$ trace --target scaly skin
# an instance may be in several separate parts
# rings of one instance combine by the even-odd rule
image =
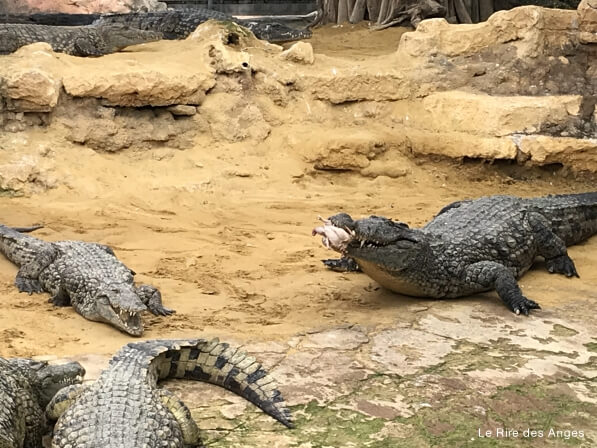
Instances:
[[[37,293],[45,291],[52,295],[51,302],[58,306],[73,306],[77,312],[87,319],[107,323],[133,336],[140,336],[143,332],[141,313],[147,309],[156,315],[171,315],[174,311],[162,306],[160,291],[149,285],[134,286],[134,272],[117,259],[113,251],[108,247],[100,244],[77,241],[68,241],[48,242],[23,234],[12,228],[0,225],[0,250],[7,258],[20,267],[15,282],[20,292]]]
[[[78,26],[89,25],[93,23],[93,21],[99,19],[100,15],[98,14],[79,14],[57,13],[31,13],[29,14],[0,14],[0,23],[25,24],[32,24],[58,26]]]
[[[67,386],[80,383],[85,371],[79,363],[73,362],[61,365],[50,365],[46,362],[35,361],[30,359],[0,359],[0,448],[40,448],[42,444],[42,437],[49,432],[50,428],[45,418],[44,411],[49,402],[60,389]]]
[[[375,216],[355,221],[345,213],[332,216],[324,225],[314,229],[313,234],[322,235],[325,245],[344,254],[345,258],[338,260],[324,260],[327,265],[337,270],[354,270],[354,260],[361,270],[390,290],[407,295],[440,298],[452,298],[495,289],[502,300],[515,313],[528,314],[530,310],[540,308],[537,303],[524,297],[516,281],[530,268],[537,256],[544,257],[548,272],[564,274],[569,277],[578,276],[574,263],[567,254],[566,247],[580,242],[597,233],[597,192],[580,194],[560,195],[526,199],[509,196],[495,196],[453,203],[445,207],[434,219],[421,229],[410,229],[406,224]]]
[[[153,31],[146,31],[120,26],[90,26],[68,27],[26,24],[0,24],[0,54],[10,54],[22,46],[38,42],[45,42],[51,45],[53,51],[65,53],[76,56],[99,56],[119,51],[127,46],[160,40],[162,35]]]
[[[248,20],[238,19],[217,11],[199,8],[184,9],[139,13],[113,14],[104,15],[93,24],[102,25],[121,24],[144,30],[152,30],[163,34],[165,39],[184,39],[197,28],[199,24],[211,19],[221,21],[227,21],[234,22],[251,30],[257,38],[274,42],[289,41],[308,38],[312,35],[310,29],[295,29],[277,22],[269,22],[265,23]]]
[[[292,427],[289,410],[285,406],[283,400],[272,379],[256,360],[237,348],[232,348],[216,339],[210,340],[160,340],[131,343],[122,348],[112,359],[109,366],[93,384],[87,387],[65,389],[48,405],[47,414],[52,419],[57,419],[51,448],[125,448],[192,447],[201,445],[197,427],[184,403],[172,394],[157,387],[157,381],[169,378],[184,378],[212,383],[224,387],[257,405],[268,414],[288,427]]]

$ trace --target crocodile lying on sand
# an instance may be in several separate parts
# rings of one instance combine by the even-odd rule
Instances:
[[[255,359],[242,351],[216,339],[210,341],[199,339],[195,340],[159,340],[131,343],[123,347],[112,359],[109,366],[92,385],[85,387],[70,386],[57,395],[47,408],[49,418],[58,420],[55,427],[52,448],[96,448],[100,447],[121,448],[131,448],[188,447],[201,446],[198,429],[187,406],[172,393],[156,387],[158,380],[170,378],[184,378],[212,383],[223,387],[245,398],[288,427],[292,427],[290,412],[285,406],[284,401],[273,380]]]
[[[38,227],[16,229],[0,225],[0,251],[11,261],[20,267],[15,283],[20,292],[36,293],[44,291],[52,294],[51,302],[58,306],[71,306],[86,319],[108,323],[129,334],[139,337],[143,332],[142,311],[147,309],[156,315],[171,315],[174,311],[163,307],[160,293],[155,287],[148,285],[134,286],[133,279],[135,273],[117,259],[112,249],[101,244],[78,241],[68,241],[48,242],[20,233],[34,230]]]
[[[110,14],[101,16],[94,24],[103,26],[108,25],[120,24],[144,30],[151,30],[161,33],[165,39],[184,39],[197,28],[199,24],[211,19],[228,22],[234,22],[249,29],[257,38],[273,42],[289,41],[308,38],[313,34],[308,28],[300,29],[292,28],[278,22],[272,22],[252,21],[248,19],[238,19],[223,13],[208,9],[194,8],[190,9],[171,10],[139,13]]]
[[[42,444],[42,437],[50,431],[44,412],[46,407],[54,396],[61,388],[81,382],[85,371],[79,363],[75,362],[59,365],[50,365],[46,362],[36,361],[29,359],[8,359],[0,358],[0,448],[40,448]]]
[[[119,51],[128,46],[160,40],[161,36],[159,32],[142,30],[124,26],[91,26],[69,27],[29,24],[0,24],[0,54],[9,54],[26,45],[38,42],[45,42],[51,45],[53,51],[65,53],[75,56],[99,56]]]
[[[433,220],[420,229],[410,229],[407,224],[376,216],[354,221],[348,214],[342,213],[330,217],[323,225],[313,230],[313,235],[323,235],[323,244],[345,255],[341,260],[324,260],[325,264],[335,269],[354,270],[354,260],[363,272],[390,290],[407,295],[437,298],[451,298],[495,289],[505,304],[517,314],[540,308],[537,303],[524,297],[516,280],[530,268],[537,256],[543,256],[548,272],[564,274],[569,277],[578,276],[574,263],[567,254],[566,247],[581,242],[597,232],[597,192],[579,194],[557,195],[526,199],[510,196],[494,196],[456,202],[443,208]]]

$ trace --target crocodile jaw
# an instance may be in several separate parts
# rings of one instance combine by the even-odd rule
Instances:
[[[112,307],[102,314],[106,322],[111,324],[124,332],[133,336],[141,336],[144,330],[143,323],[140,311],[134,311],[124,310],[116,307]]]
[[[144,328],[141,314],[147,308],[139,298],[130,285],[112,285],[101,292],[97,297],[95,304],[94,316],[87,318],[94,320],[105,322],[114,326],[120,330],[133,336],[142,336]]]

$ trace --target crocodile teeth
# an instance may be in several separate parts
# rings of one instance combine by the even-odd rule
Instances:
[[[362,240],[360,244],[360,248],[361,248],[365,245],[366,241],[364,240]]]

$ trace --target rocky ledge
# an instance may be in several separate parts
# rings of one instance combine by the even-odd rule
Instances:
[[[59,129],[69,141],[101,151],[118,151],[126,148],[189,147],[201,136],[218,141],[263,145],[275,129],[288,135],[288,144],[303,155],[305,162],[319,169],[350,169],[374,176],[380,163],[390,164],[406,157],[439,156],[452,158],[503,159],[537,165],[558,164],[576,171],[597,172],[597,50],[594,0],[584,0],[577,12],[528,6],[495,13],[486,23],[452,26],[442,19],[423,20],[415,32],[404,33],[395,54],[356,61],[313,53],[311,45],[303,41],[288,49],[256,40],[249,32],[233,25],[210,22],[201,25],[187,40],[149,43],[99,58],[79,58],[54,53],[44,44],[33,44],[3,58],[0,67],[0,127],[17,135],[32,128]],[[305,145],[293,136],[292,128],[298,123],[337,128],[339,122],[347,132]],[[0,150],[0,162],[10,163]]]

